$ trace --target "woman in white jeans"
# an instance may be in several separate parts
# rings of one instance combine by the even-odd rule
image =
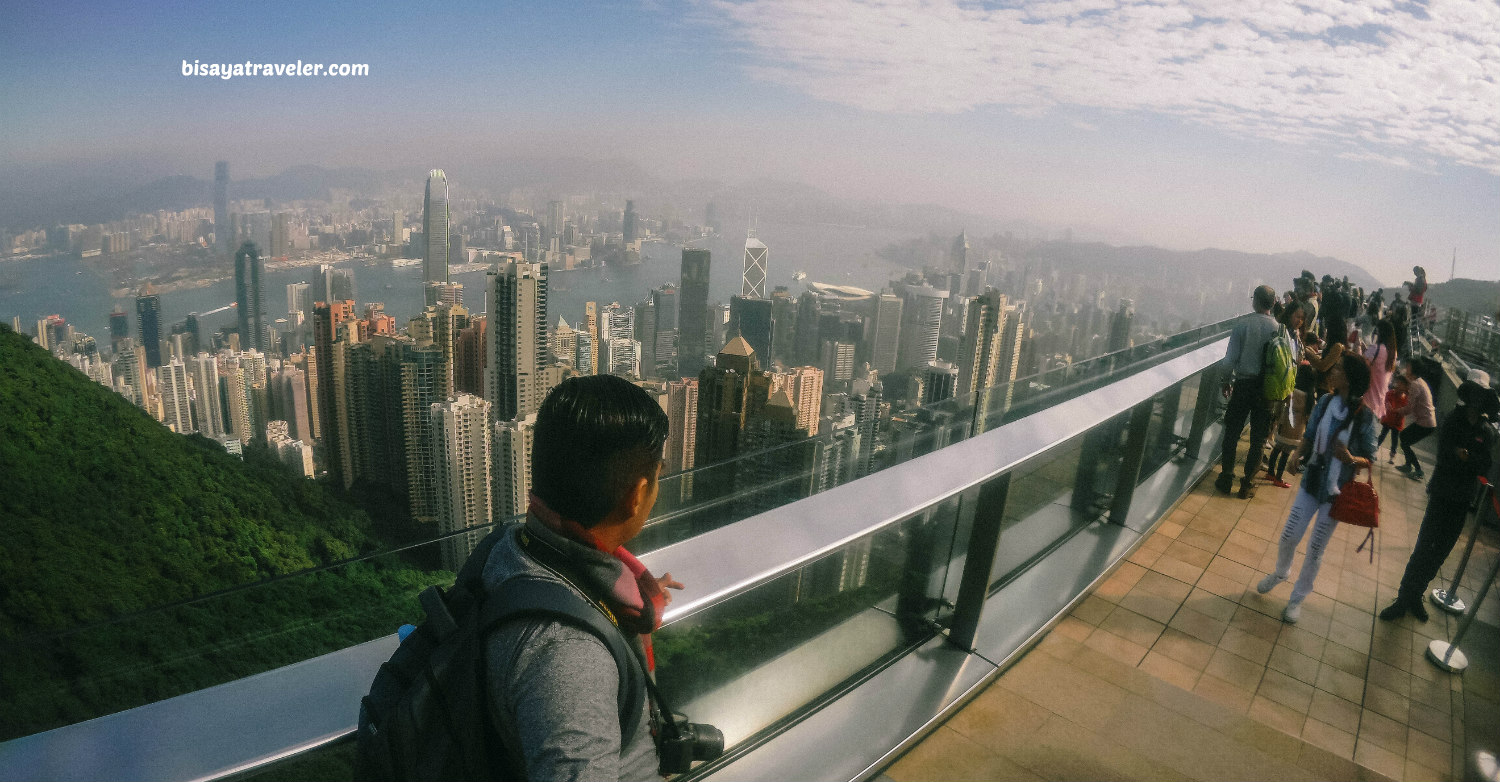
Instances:
[[[1376,450],[1375,417],[1361,402],[1371,382],[1370,369],[1360,357],[1347,354],[1325,372],[1325,383],[1332,392],[1320,399],[1309,418],[1300,457],[1303,468],[1302,485],[1280,536],[1276,569],[1259,583],[1257,590],[1264,595],[1288,577],[1296,547],[1312,523],[1313,530],[1303,565],[1283,615],[1284,622],[1294,623],[1299,619],[1302,601],[1312,592],[1324,551],[1337,523],[1329,515],[1330,508],[1341,487],[1361,468],[1369,469]]]

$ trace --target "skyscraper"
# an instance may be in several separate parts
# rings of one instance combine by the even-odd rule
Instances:
[[[950,270],[958,274],[964,274],[968,268],[968,255],[970,247],[967,238],[966,231],[961,231],[954,243],[950,252]]]
[[[230,226],[231,222],[228,207],[229,167],[227,161],[218,161],[215,165],[214,198],[214,220],[215,242],[220,251],[227,255],[232,249],[233,232]]]
[[[775,326],[773,320],[773,305],[770,299],[742,296],[731,296],[729,334],[743,336],[754,350],[758,358],[764,359],[764,364],[769,368],[771,361]]]
[[[117,351],[122,340],[128,339],[130,335],[128,316],[126,312],[115,310],[109,315],[109,325],[111,349]]]
[[[768,247],[755,237],[753,230],[746,236],[741,296],[756,298],[766,298],[766,283],[768,272]],[[768,362],[770,357],[769,352],[764,354]]]
[[[906,286],[906,299],[903,306],[903,322],[898,364],[900,369],[906,370],[910,369],[919,370],[936,359],[942,319],[943,300],[947,298],[947,291],[939,290],[925,284]]]
[[[443,568],[454,570],[460,568],[486,531],[485,526],[491,523],[493,510],[490,478],[492,457],[491,439],[489,435],[489,403],[466,393],[456,397],[430,406],[431,459],[435,472],[438,529],[439,533],[467,532],[444,540],[442,554]]]
[[[797,428],[805,430],[811,435],[818,435],[822,408],[824,377],[824,371],[812,366],[796,367],[776,377],[776,386],[787,391],[793,405],[797,412]]]
[[[269,349],[267,342],[267,325],[263,305],[263,288],[264,264],[257,246],[253,242],[245,241],[235,254],[235,281],[238,327],[242,351],[252,349],[264,352]]]
[[[876,302],[876,310],[870,344],[871,368],[882,375],[890,374],[896,370],[903,303],[900,297],[887,290],[878,295]]]
[[[148,368],[154,368],[161,365],[160,299],[153,286],[148,283],[141,290],[136,300],[136,305],[140,338],[140,347],[144,349]],[[145,391],[142,387],[137,391]]]
[[[450,218],[448,184],[445,172],[439,168],[429,171],[424,197],[423,234],[426,245],[423,266],[425,283],[448,283],[450,229]],[[433,289],[428,287],[429,297]],[[436,302],[426,301],[430,305]]]
[[[623,220],[623,241],[628,246],[638,238],[638,227],[637,223],[638,219],[635,209],[633,200],[627,200],[624,211]]]
[[[537,376],[547,357],[547,265],[505,261],[487,274],[487,310],[490,318],[487,374],[485,393],[497,420],[511,420],[536,411],[542,401],[535,397]]]
[[[468,393],[482,398],[484,393],[484,381],[487,353],[487,317],[472,317],[469,322],[458,334],[454,345],[453,362],[453,376],[455,393]]]
[[[338,385],[336,381],[334,345],[340,325],[353,318],[354,301],[347,300],[332,302],[315,302],[313,319],[314,353],[318,391],[316,400],[319,435],[327,453],[326,460],[331,476],[347,488],[354,477],[343,470],[339,454],[340,425],[338,411]]]
[[[695,465],[699,380],[685,379],[668,382],[668,401],[669,433],[664,452],[663,474],[670,474],[690,469]]]
[[[772,380],[770,374],[760,370],[753,348],[741,337],[732,338],[717,356],[713,367],[705,368],[699,376],[699,386],[696,461],[697,465],[710,465],[733,457],[739,453],[747,420],[758,413],[770,396]]]
[[[314,280],[313,298],[315,302],[332,302],[350,300],[357,300],[355,273],[353,269],[339,269],[331,265],[324,264],[319,266],[318,274]]]
[[[162,422],[175,432],[185,434],[195,431],[191,411],[188,374],[187,368],[181,360],[175,359],[157,368],[158,387],[162,408]]]
[[[707,337],[709,330],[707,314],[711,257],[709,250],[686,249],[682,250],[678,326],[678,375],[684,377],[696,377],[704,369],[708,350]]]
[[[653,333],[655,343],[652,352],[655,363],[653,370],[654,376],[664,378],[677,378],[677,360],[679,333],[679,321],[678,290],[670,283],[653,291],[652,298],[655,325]]]
[[[292,439],[312,443],[312,438],[306,380],[304,372],[287,362],[271,379],[271,389],[274,409],[278,418],[288,423],[288,436]]]
[[[226,433],[223,422],[217,357],[205,352],[200,352],[188,361],[196,399],[196,427],[205,437],[216,438]]]
[[[536,422],[536,413],[531,413],[513,420],[499,420],[494,423],[493,496],[493,521],[500,522],[526,513],[529,502],[530,484],[530,468],[534,427]]]

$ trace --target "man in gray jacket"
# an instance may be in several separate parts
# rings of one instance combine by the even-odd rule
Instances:
[[[532,492],[527,518],[496,543],[483,571],[487,591],[504,590],[513,579],[541,579],[563,583],[602,610],[632,642],[647,669],[654,665],[649,638],[670,598],[665,588],[682,588],[668,574],[656,579],[623,546],[640,532],[655,503],[668,420],[658,404],[641,389],[616,376],[600,375],[569,379],[556,388],[540,407],[533,435]],[[536,780],[659,780],[657,752],[652,739],[649,698],[636,720],[620,715],[620,669],[602,640],[577,626],[549,619],[508,621],[486,643],[487,682],[496,728],[504,745],[523,761],[525,778]]]
[[[1275,303],[1277,292],[1267,284],[1255,288],[1252,298],[1253,314],[1241,320],[1232,330],[1226,356],[1223,365],[1232,378],[1232,389],[1225,414],[1221,455],[1221,472],[1214,485],[1221,493],[1232,493],[1238,443],[1248,417],[1250,425],[1250,442],[1238,497],[1248,499],[1254,495],[1253,479],[1259,469],[1264,445],[1270,431],[1273,404],[1264,399],[1263,386],[1264,351],[1267,344],[1279,332],[1279,323],[1269,314]]]

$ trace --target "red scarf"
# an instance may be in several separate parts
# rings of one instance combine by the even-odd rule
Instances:
[[[665,605],[665,595],[655,576],[633,555],[621,545],[612,551],[604,549],[591,531],[574,521],[562,518],[534,494],[530,494],[528,513],[550,531],[566,539],[612,558],[614,562],[584,561],[574,558],[574,564],[579,566],[579,574],[590,583],[581,585],[601,599],[614,616],[622,630],[639,635],[649,670],[654,670],[654,656],[651,635],[660,625]]]

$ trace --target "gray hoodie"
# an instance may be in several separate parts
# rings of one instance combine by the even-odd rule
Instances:
[[[489,696],[501,738],[508,747],[520,747],[528,780],[659,780],[657,755],[650,731],[648,698],[640,723],[622,752],[618,701],[619,671],[606,645],[586,630],[553,621],[519,620],[505,624],[490,636],[486,650]],[[487,590],[501,589],[511,579],[523,577],[566,583],[525,553],[518,542],[519,525],[514,525],[494,547],[482,574]],[[551,534],[534,522],[528,525],[534,534]]]

